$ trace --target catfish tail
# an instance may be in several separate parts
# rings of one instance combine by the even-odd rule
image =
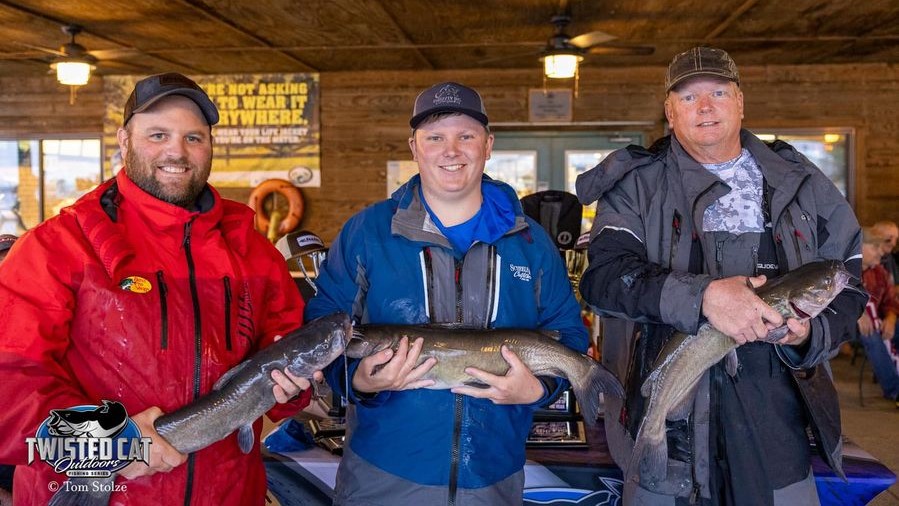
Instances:
[[[600,394],[612,395],[624,399],[624,390],[619,380],[606,368],[596,360],[589,359],[591,364],[586,375],[574,378],[569,378],[576,397],[580,404],[585,422],[591,426],[596,425],[600,412]]]
[[[641,482],[651,482],[664,480],[667,476],[667,442],[665,438],[664,418],[661,419],[661,429],[647,425],[658,422],[658,419],[644,418],[637,433],[634,446],[629,463],[626,470],[626,480],[630,480],[635,476],[639,476]]]

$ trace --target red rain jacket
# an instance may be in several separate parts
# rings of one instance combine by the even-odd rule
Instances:
[[[0,463],[18,464],[14,481],[15,504],[45,505],[52,495],[50,482],[63,482],[66,478],[38,459],[28,466],[25,438],[32,437],[51,410],[111,400],[120,401],[131,416],[155,405],[167,413],[192,402],[197,396],[209,392],[217,379],[227,370],[301,324],[303,303],[280,254],[253,227],[253,212],[242,204],[224,200],[210,186],[199,199],[204,212],[194,212],[163,202],[142,191],[121,171],[114,180],[109,180],[20,239],[0,270],[0,395],[6,408],[0,411]],[[234,434],[194,454],[189,461],[170,472],[116,483],[127,486],[127,494],[115,493],[110,504],[183,504],[187,492],[193,505],[262,505],[267,483],[258,445],[248,456],[241,453]],[[310,401],[308,391],[294,402],[276,406],[268,415],[276,419],[291,415]],[[254,426],[258,441],[261,419]]]

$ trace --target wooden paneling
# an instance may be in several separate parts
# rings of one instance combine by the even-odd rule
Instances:
[[[389,160],[411,160],[407,144],[412,103],[418,92],[436,82],[452,79],[474,87],[482,93],[491,122],[523,122],[527,120],[527,91],[543,86],[539,71],[508,70],[504,71],[354,72],[323,73],[321,77],[322,159],[322,188],[302,188],[307,207],[301,227],[315,232],[330,243],[348,216],[385,197],[386,164]],[[857,134],[855,201],[860,221],[867,224],[883,218],[899,220],[899,67],[890,64],[861,64],[855,65],[741,66],[746,107],[745,125],[752,128],[852,127]],[[80,91],[75,106],[69,106],[67,90],[48,77],[22,79],[0,78],[0,136],[26,135],[31,133],[102,132],[102,86],[97,78]],[[580,96],[575,102],[574,117],[575,122],[618,121],[647,121],[653,124],[639,128],[650,142],[663,133],[664,67],[605,68],[586,66],[581,73]],[[230,189],[222,192],[229,198],[246,202],[250,189]],[[613,132],[614,128],[588,127]]]

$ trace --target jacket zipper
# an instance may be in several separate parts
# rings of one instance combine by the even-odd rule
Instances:
[[[161,326],[161,349],[167,349],[168,339],[168,322],[167,299],[167,287],[164,280],[164,275],[162,270],[158,270],[156,274],[160,300]]]
[[[226,350],[231,352],[232,348],[231,327],[231,307],[232,297],[230,281],[230,277],[226,276],[223,278],[224,290],[224,300],[225,304],[224,308],[225,326],[225,334]]]
[[[716,279],[721,279],[723,276],[722,268],[723,262],[723,249],[724,241],[720,240],[716,242],[716,266],[717,270],[716,275]]]
[[[693,437],[695,429],[695,417],[691,415],[688,422],[689,425],[687,433],[687,444],[690,449],[689,455],[692,486],[691,493],[689,497],[689,504],[693,505],[697,503],[701,492],[701,488],[698,482],[696,471],[696,461],[693,443]]]
[[[423,252],[424,266],[426,273],[427,289],[429,296],[427,302],[426,300],[428,314],[430,318],[433,318],[435,314],[435,308],[433,302],[433,296],[435,288],[431,252],[430,247],[424,247]]]
[[[455,260],[455,268],[454,277],[456,289],[456,302],[456,323],[464,323],[463,312],[463,292],[461,283],[462,267],[465,259],[461,260]]]
[[[491,318],[494,310],[495,298],[495,294],[494,293],[496,289],[495,280],[497,266],[496,263],[497,258],[496,253],[496,246],[490,245],[488,249],[488,254],[487,283],[488,287],[487,291],[488,301],[488,306],[485,314],[485,318],[483,328],[491,328],[492,323]]]
[[[195,348],[194,377],[193,400],[198,399],[200,395],[201,381],[202,343],[201,334],[201,318],[195,266],[191,251],[190,237],[193,218],[185,224],[183,245],[185,252],[188,268],[191,294],[194,313],[194,340]],[[188,506],[191,500],[196,454],[192,453],[188,458],[184,505]]]
[[[753,268],[752,266],[753,277],[758,277],[758,246],[753,246],[751,249]]]
[[[681,216],[677,210],[674,210],[674,214],[672,220],[672,231],[670,248],[669,253],[669,264],[668,262],[669,269],[673,269],[681,234]]]
[[[454,424],[451,454],[451,463],[448,490],[448,506],[455,506],[458,484],[458,479],[460,452],[461,425],[462,421],[463,401],[461,394],[454,394]],[[462,290],[461,277],[463,264],[464,260],[455,260],[455,270],[454,275],[456,298],[456,323],[463,323]]]

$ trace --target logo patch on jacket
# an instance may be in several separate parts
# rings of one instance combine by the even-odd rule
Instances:
[[[517,266],[510,263],[510,268],[513,274],[513,277],[520,279],[524,281],[531,281],[531,272],[528,266]]]
[[[152,290],[152,285],[148,280],[139,276],[129,276],[121,281],[119,285],[122,290],[143,294]]]

